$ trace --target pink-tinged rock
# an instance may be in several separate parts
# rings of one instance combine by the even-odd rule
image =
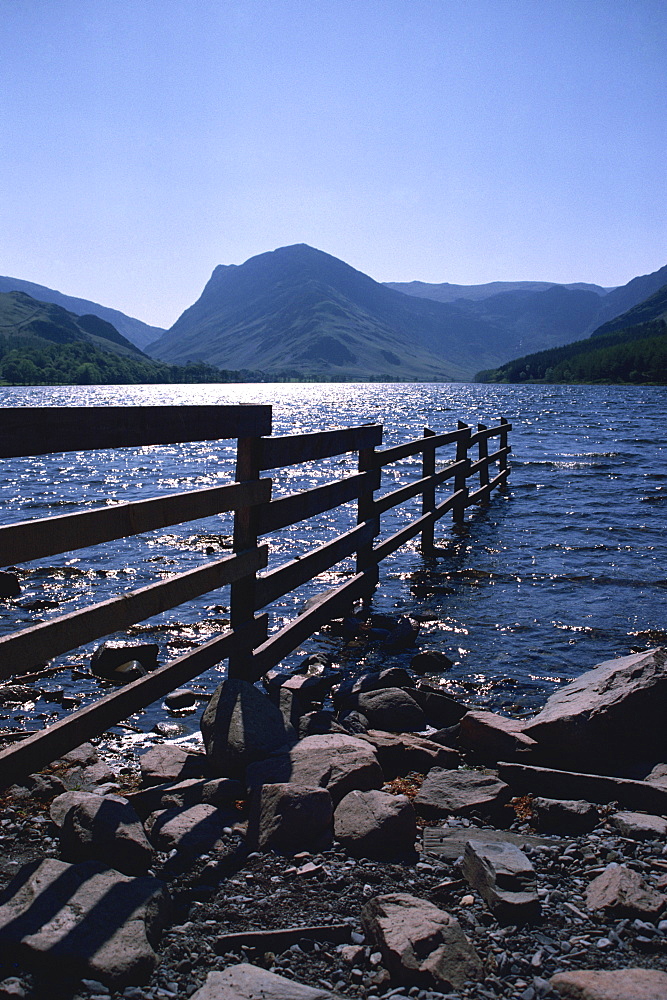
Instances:
[[[333,803],[329,791],[321,787],[311,787],[293,783],[263,784],[252,797],[249,820],[248,841],[255,850],[271,848],[286,854],[293,854],[304,850],[321,851],[330,848],[332,840]]]
[[[597,970],[581,970],[559,973],[551,978],[550,985],[562,997],[572,1000],[667,1000],[667,973],[654,969],[628,968],[607,971]]]
[[[92,794],[76,801],[64,816],[60,833],[60,843],[62,855],[66,860],[77,862],[96,860],[127,875],[141,875],[147,871],[153,860],[153,849],[147,838],[138,815],[126,799],[114,796],[97,796]]]
[[[659,816],[655,816],[643,813],[626,811],[619,811],[610,818],[610,823],[625,837],[638,840],[658,838],[667,839],[667,820]]]
[[[383,773],[371,746],[363,740],[346,734],[333,733],[307,737],[300,741],[286,754],[279,754],[248,766],[245,782],[250,790],[266,783],[290,782],[308,786],[327,788],[335,805],[351,790],[367,790],[381,787],[384,781]]]
[[[588,887],[585,894],[587,908],[592,911],[603,911],[607,916],[651,919],[658,916],[667,903],[667,896],[648,885],[639,873],[621,864],[611,863]]]
[[[408,986],[422,986],[448,992],[462,987],[467,981],[480,979],[484,973],[480,959],[455,918],[428,901],[405,893],[391,893],[370,899],[362,908],[361,919],[366,938],[381,952],[385,967],[389,972],[393,983]]]
[[[370,730],[358,738],[365,740],[373,747],[385,777],[388,781],[397,776],[406,776],[411,770],[423,774],[429,771],[432,767],[455,768],[463,758],[456,750],[441,745],[421,736],[405,733],[397,734],[376,730]]]
[[[509,760],[519,757],[525,757],[537,746],[536,742],[522,731],[523,722],[502,716],[491,711],[468,711],[458,723],[457,744],[464,749],[476,752],[485,758]]]
[[[415,799],[414,804],[418,814],[426,818],[443,818],[450,814],[465,815],[474,811],[486,815],[496,813],[508,802],[511,794],[508,785],[501,781],[493,771],[452,770],[433,768],[427,775]]]
[[[288,744],[289,736],[280,709],[252,684],[239,678],[228,678],[217,688],[202,715],[200,725],[207,756],[213,775],[243,778],[248,764],[262,759]]]
[[[59,973],[99,980],[113,989],[147,983],[158,961],[154,950],[169,916],[170,900],[163,883],[151,877],[129,878],[94,862],[72,865],[53,859],[24,866],[5,891],[0,909],[0,952],[14,956],[21,954],[23,962],[30,968],[57,969]]]
[[[543,710],[524,725],[524,732],[538,742],[541,757],[545,762],[586,771],[626,766],[633,761],[659,761],[667,759],[667,727],[663,724],[667,711],[667,648],[656,648],[651,650],[604,662],[564,686],[549,698]]]
[[[416,816],[413,806],[407,797],[376,790],[365,791],[353,791],[344,797],[337,807],[334,816],[334,832],[337,840],[355,856],[380,859],[398,858],[413,854],[416,836]]]
[[[473,840],[466,843],[463,860],[462,872],[470,886],[480,894],[500,923],[524,924],[536,920],[540,914],[536,875],[531,862],[518,846],[506,842]]]
[[[537,828],[542,832],[574,835],[592,831],[598,825],[599,817],[597,808],[590,802],[578,799],[555,799],[537,796],[531,800],[531,807]]]
[[[330,1000],[341,996],[323,988],[315,988],[281,976],[253,965],[243,963],[230,966],[221,972],[217,971],[209,972],[204,985],[192,995],[191,1000]]]
[[[164,744],[155,746],[141,756],[139,760],[143,786],[159,785],[169,782],[177,782],[192,778],[204,778],[207,773],[207,761],[205,755],[200,753],[190,753],[175,745]]]
[[[239,814],[231,810],[219,809],[209,805],[200,804],[184,809],[170,809],[155,813],[147,818],[146,827],[151,841],[158,850],[165,852],[176,850],[185,856],[193,856],[211,850],[224,836],[224,830],[238,820]]]
[[[667,763],[657,763],[644,780],[649,783],[664,787],[667,787]]]

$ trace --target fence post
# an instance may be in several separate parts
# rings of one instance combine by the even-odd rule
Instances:
[[[486,488],[486,492],[481,498],[481,502],[488,502],[490,497],[489,484],[488,444],[488,438],[485,436],[479,438],[478,447],[478,457],[480,462],[479,473],[479,480],[480,488]],[[478,423],[478,432],[485,431],[488,427],[484,424]]]
[[[243,627],[254,619],[256,607],[256,571],[232,584],[230,590],[230,622],[232,629],[242,631]],[[233,548],[234,553],[256,548],[258,541],[258,506],[242,506],[234,511]],[[261,439],[255,436],[237,439],[237,456],[235,478],[237,482],[257,481],[260,477],[260,457]],[[245,645],[240,642],[230,654],[228,664],[228,677],[242,677],[248,670],[253,652],[252,645]]]
[[[507,418],[501,417],[500,420],[500,424],[504,426],[499,435],[499,445],[502,450],[508,446],[508,436],[509,422]],[[507,473],[509,469],[508,455],[505,453],[501,455],[499,462],[499,471]]]
[[[436,464],[435,446],[425,446],[423,451],[422,472],[422,478],[434,476]],[[434,521],[424,528],[421,534],[421,555],[433,555],[434,547]],[[422,516],[435,511],[435,487],[432,483],[425,486],[422,495]],[[435,436],[435,431],[425,427],[423,432],[425,438]]]
[[[470,436],[470,426],[459,420],[457,425],[461,435],[457,438],[456,457],[456,462],[461,463],[455,474],[454,487],[457,499],[453,507],[453,522],[463,524],[468,495],[467,478],[470,461],[468,455]]]
[[[377,585],[379,578],[379,572],[378,563],[375,555],[373,539],[358,549],[356,555],[356,572],[368,574],[369,588],[363,599],[364,603],[369,603],[374,589]],[[376,511],[374,493],[371,489],[360,494],[358,499],[357,524],[377,519],[377,529],[379,533],[379,515]],[[370,471],[376,468],[376,455],[374,446],[360,449],[358,455],[358,472]]]

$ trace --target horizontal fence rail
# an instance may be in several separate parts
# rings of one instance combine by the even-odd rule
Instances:
[[[271,406],[0,408],[0,458],[10,459],[62,452],[236,439],[236,481],[222,485],[0,526],[0,564],[6,566],[67,552],[226,512],[233,512],[233,554],[0,638],[0,679],[30,674],[35,665],[127,628],[224,586],[230,585],[230,629],[215,638],[0,752],[0,787],[17,780],[137,712],[180,685],[227,659],[228,674],[253,682],[359,597],[369,600],[379,579],[379,563],[419,534],[422,555],[435,557],[434,530],[439,519],[451,512],[455,524],[463,521],[467,508],[488,502],[493,490],[505,484],[509,474],[509,422],[504,418],[494,427],[464,425],[440,434],[425,427],[423,437],[382,450],[383,427],[376,424],[312,433],[271,437]],[[353,504],[353,527],[275,567],[267,568],[269,548],[261,539],[347,504]],[[274,498],[271,491],[281,469],[344,455],[356,455],[357,472],[299,492]],[[307,609],[269,636],[268,606],[353,557],[356,571],[341,584],[308,601]],[[415,457],[422,462],[418,477],[382,494],[383,470]],[[386,537],[381,537],[382,517],[421,497],[421,513]],[[438,448],[454,449],[438,468]],[[438,491],[450,481],[452,491],[443,498]],[[393,471],[414,475],[414,464]]]

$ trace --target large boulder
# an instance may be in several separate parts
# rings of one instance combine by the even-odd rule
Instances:
[[[363,792],[354,790],[346,795],[337,806],[334,816],[334,832],[337,840],[353,855],[366,858],[383,859],[399,858],[414,854],[416,834],[416,814],[410,801],[405,795],[394,795],[378,790],[372,790]]]
[[[208,764],[206,756],[201,753],[189,752],[178,746],[171,744],[160,744],[153,747],[139,758],[142,783],[143,787],[163,784],[169,782],[177,782],[192,778],[203,778],[207,774]]]
[[[264,758],[287,745],[288,737],[283,716],[278,708],[260,691],[252,684],[237,678],[228,678],[215,691],[201,718],[201,729],[207,756],[213,769],[218,775],[243,778],[247,765]]]
[[[527,756],[537,745],[534,740],[522,732],[522,722],[489,711],[473,710],[466,713],[458,723],[456,745],[464,749],[474,752],[484,759],[494,762],[501,760],[510,760]]]
[[[307,737],[299,742],[286,754],[279,754],[248,766],[245,782],[250,790],[267,783],[290,782],[307,786],[327,788],[335,805],[348,793],[354,789],[365,790],[381,787],[384,781],[383,772],[371,747],[364,740],[345,734],[332,733]]]
[[[634,764],[655,763],[667,759],[667,729],[664,724],[667,707],[667,648],[657,648],[604,662],[567,684],[549,698],[543,710],[524,725],[523,732],[538,742],[541,759],[556,766],[585,771],[616,769],[626,769]]]
[[[192,995],[191,1000],[333,1000],[342,996],[323,988],[315,988],[250,964],[243,963],[227,967],[224,971],[210,971],[204,985]]]
[[[146,821],[146,827],[152,842],[158,850],[165,852],[178,851],[182,856],[193,857],[212,849],[224,838],[224,831],[237,821],[239,815],[231,811],[204,804],[200,804],[184,809],[169,809],[152,814]]]
[[[406,986],[420,986],[444,992],[459,990],[468,980],[481,978],[483,974],[482,963],[455,918],[428,901],[405,893],[392,893],[371,898],[363,907],[361,913],[362,925],[367,938],[380,951],[393,983]]]
[[[121,989],[129,985],[147,983],[155,967],[157,958],[154,950],[169,916],[170,899],[163,883],[152,877],[129,878],[94,862],[72,865],[52,858],[24,866],[0,897],[0,953],[14,961],[20,956],[27,966],[98,980],[113,989]]]
[[[67,860],[78,862],[92,860],[97,860],[127,875],[145,874],[152,862],[153,852],[137,813],[126,800],[115,796],[99,796],[90,794],[74,803],[64,816],[60,834],[60,844],[63,857]]]
[[[433,767],[450,768],[456,767],[461,762],[461,756],[457,751],[433,742],[426,738],[414,734],[404,733],[399,734],[389,733],[379,730],[370,730],[359,737],[367,742],[373,747],[386,779],[389,780],[397,776],[404,776],[412,770],[424,774]]]
[[[453,770],[433,767],[427,775],[414,801],[417,813],[427,819],[443,818],[449,815],[467,815],[473,811],[485,816],[497,815],[508,802],[511,794],[509,786],[500,780],[494,771]]]
[[[632,968],[609,970],[585,969],[561,972],[551,977],[550,984],[559,996],[571,1000],[667,1000],[667,973],[657,969]]]
[[[373,728],[393,732],[402,732],[419,731],[425,729],[427,723],[424,713],[411,694],[401,688],[389,687],[361,693],[358,698],[358,709],[366,717]]]
[[[292,783],[263,784],[252,797],[248,831],[248,840],[252,847],[262,849],[271,848],[286,854],[292,854],[305,850],[318,852],[331,847],[333,807],[330,792],[325,788],[308,786]]]

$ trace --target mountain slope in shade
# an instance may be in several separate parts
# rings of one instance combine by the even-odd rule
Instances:
[[[0,335],[21,339],[38,339],[61,344],[81,341],[91,343],[103,350],[138,359],[149,360],[144,353],[122,335],[109,323],[94,315],[77,316],[54,304],[41,302],[22,292],[0,293]]]
[[[596,329],[602,324],[621,316],[633,307],[643,302],[667,284],[667,265],[650,274],[636,277],[626,284],[615,289],[601,301],[600,308],[595,326]]]
[[[385,286],[407,294],[443,302],[453,302],[463,299],[471,301],[478,301],[507,292],[523,291],[538,292],[554,287],[595,292],[600,297],[612,290],[593,284],[581,283],[561,284],[552,282],[530,281],[505,282],[499,281],[476,285],[463,285],[447,283],[429,283],[418,281],[410,282],[384,282]]]
[[[625,312],[597,328],[591,336],[595,338],[620,330],[657,320],[667,320],[667,283],[654,294]]]
[[[24,293],[39,301],[55,304],[78,316],[89,314],[94,315],[114,326],[119,333],[142,350],[165,331],[161,328],[150,326],[137,319],[127,316],[121,312],[84,299],[68,296],[44,286],[12,277],[0,276],[0,294],[15,291]]]
[[[269,375],[345,379],[468,379],[482,366],[496,365],[516,354],[524,339],[502,322],[472,314],[461,306],[408,296],[388,288],[326,253],[301,244],[253,257],[241,265],[217,266],[198,301],[188,309],[161,339],[149,346],[149,353],[157,359],[180,363],[198,359],[225,367],[262,369]]]

